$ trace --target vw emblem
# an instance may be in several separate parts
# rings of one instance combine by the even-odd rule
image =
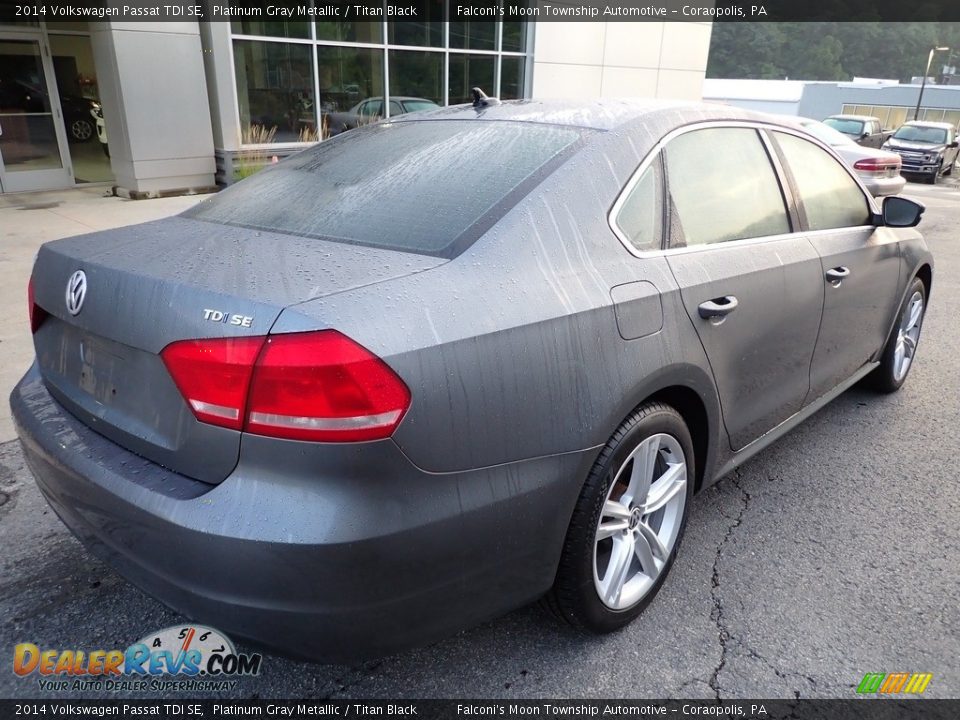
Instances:
[[[87,278],[83,270],[78,270],[71,275],[67,285],[65,296],[67,310],[70,314],[75,316],[79,314],[83,306],[87,289]]]

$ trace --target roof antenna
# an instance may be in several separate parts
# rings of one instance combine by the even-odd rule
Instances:
[[[497,105],[501,104],[501,102],[498,98],[492,97],[488,97],[480,87],[472,87],[473,105],[474,108],[478,108]]]

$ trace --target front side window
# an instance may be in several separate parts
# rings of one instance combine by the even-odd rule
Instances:
[[[792,135],[778,132],[774,134],[793,176],[807,220],[809,229],[815,230],[860,226],[869,223],[870,211],[866,198],[856,182],[841,164],[821,148],[806,140]]]
[[[777,176],[757,131],[750,128],[709,128],[681,134],[667,144],[664,153],[669,192],[674,218],[669,247],[708,244],[780,234],[790,232],[789,218]]]

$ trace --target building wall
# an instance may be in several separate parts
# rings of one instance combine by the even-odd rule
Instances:
[[[542,22],[537,24],[535,37],[532,98],[574,98],[581,99],[637,96],[700,100],[710,44],[712,23],[675,22]]]
[[[197,22],[167,23],[111,22],[92,24],[91,39],[111,152],[111,163],[119,193],[133,197],[147,197],[172,192],[185,192],[211,187],[214,182],[213,141],[206,86],[202,68],[199,29]]]
[[[819,119],[842,112],[844,105],[877,106],[884,106],[906,109],[897,114],[897,120],[905,114],[907,119],[912,119],[920,91],[920,85],[907,85],[859,86],[849,83],[818,83],[807,85],[800,102],[799,114],[812,118]],[[955,122],[956,112],[960,110],[960,86],[927,85],[924,90],[922,104],[923,109],[941,108],[947,111],[947,121]],[[898,125],[895,121],[890,127]],[[943,118],[935,117],[938,121]]]

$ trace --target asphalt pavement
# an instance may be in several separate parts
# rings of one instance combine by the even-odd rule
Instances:
[[[955,314],[960,293],[960,188],[953,184],[934,187],[911,185],[904,192],[929,206],[921,227],[936,257],[933,291],[915,364],[901,392],[883,397],[855,387],[759,456],[696,498],[679,558],[661,593],[638,621],[617,634],[595,638],[561,627],[536,607],[529,607],[426,648],[355,666],[316,665],[265,654],[260,676],[240,680],[231,698],[484,698],[637,697],[738,698],[851,697],[866,672],[933,672],[926,697],[960,697],[960,369],[960,325]],[[17,442],[0,444],[0,649],[9,663],[15,643],[32,642],[43,648],[121,649],[150,632],[185,621],[88,554],[47,507],[26,470]],[[71,693],[40,692],[36,678],[20,678],[0,666],[0,698],[63,698]]]

